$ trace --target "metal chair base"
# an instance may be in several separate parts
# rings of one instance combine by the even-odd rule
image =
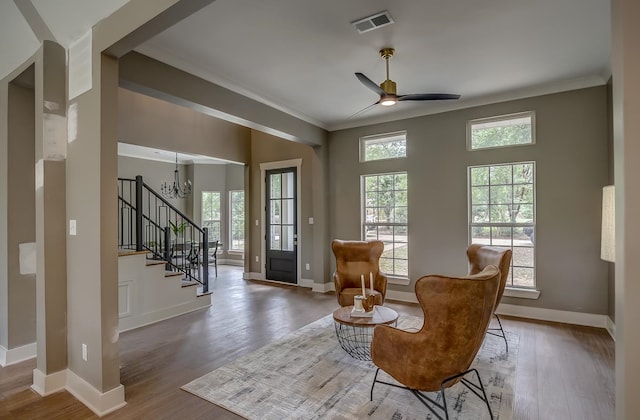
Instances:
[[[488,328],[487,333],[495,336],[500,337],[505,341],[506,350],[507,354],[509,350],[508,348],[508,344],[505,333],[502,326],[500,319],[498,315],[494,313],[494,315],[498,322],[499,326],[498,328]]]
[[[486,404],[491,420],[493,420],[493,416],[485,390],[478,372],[475,368],[447,378],[441,382],[440,391],[442,398],[442,405],[422,392],[418,390],[413,389],[403,386],[383,381],[377,380],[377,378],[380,368],[378,368],[375,374],[370,393],[370,401],[373,401],[373,390],[376,383],[379,383],[408,390],[416,396],[420,402],[440,420],[449,420],[448,412],[445,393],[446,384],[461,377],[460,382],[483,401]],[[463,377],[472,372],[476,373],[478,384],[472,382]],[[444,411],[444,418],[441,416]],[[481,391],[481,395],[478,391]]]

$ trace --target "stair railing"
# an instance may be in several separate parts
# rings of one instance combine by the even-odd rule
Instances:
[[[163,197],[143,182],[142,176],[136,176],[136,179],[118,178],[118,196],[119,200],[118,217],[119,226],[118,230],[119,248],[147,251],[150,258],[164,261],[167,270],[181,272],[187,281],[195,281],[203,285],[203,293],[208,293],[208,258],[209,246],[208,229],[199,227],[178,209]]]

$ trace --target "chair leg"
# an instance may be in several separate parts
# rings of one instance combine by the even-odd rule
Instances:
[[[214,261],[215,277],[219,276],[218,275],[217,268],[217,257]]]
[[[506,348],[506,349],[507,354],[509,350],[508,348],[508,344],[504,330],[501,323],[500,319],[498,315],[494,313],[494,315],[496,318],[498,322],[502,337],[504,339]]]
[[[378,374],[380,370],[380,368],[377,368],[374,378],[371,388],[370,393],[370,401],[373,401],[373,391],[377,378]]]
[[[500,319],[498,315],[494,313],[494,315],[498,322],[499,327],[497,328],[490,328],[487,330],[487,334],[490,334],[501,338],[505,341],[506,351],[508,354],[508,343],[506,337],[506,335],[501,323]]]
[[[491,420],[493,420],[493,416],[491,408],[480,376],[478,372],[475,368],[467,370],[467,371],[451,377],[447,378],[441,382],[441,393],[443,398],[443,402],[445,414],[447,420],[449,419],[447,406],[445,399],[445,384],[457,378],[461,377],[460,382],[472,392],[486,404]],[[466,375],[470,373],[470,372],[474,372],[478,380],[478,385],[472,382],[465,378]],[[482,395],[478,394],[478,390],[482,391]]]

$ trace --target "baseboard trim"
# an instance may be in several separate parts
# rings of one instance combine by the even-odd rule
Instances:
[[[100,392],[90,384],[70,370],[67,370],[67,383],[66,390],[70,393],[95,413],[99,416],[103,416],[125,406],[126,405],[124,389],[124,385],[120,385],[115,388],[104,393]]]
[[[248,280],[265,280],[265,278],[263,274],[262,273],[252,272],[244,272],[243,275],[243,279]]]
[[[239,266],[243,267],[244,265],[244,260],[228,259],[218,259],[218,265],[226,265]]]
[[[411,292],[404,292],[392,290],[387,289],[385,299],[412,303],[418,303],[417,297],[416,297],[415,293]]]
[[[330,291],[335,291],[335,284],[332,282],[328,283],[314,283],[312,289],[313,292],[324,293],[326,293]]]
[[[610,318],[612,317],[607,316],[606,319],[606,328],[609,334],[615,342],[616,338],[615,335],[616,327],[614,321]]]
[[[21,346],[11,349],[7,349],[0,345],[0,366],[4,367],[18,363],[27,360],[31,359],[36,357],[37,353],[37,346],[35,342]]]
[[[579,325],[603,328],[607,327],[607,315],[594,314],[577,312],[549,309],[501,303],[496,310],[497,314],[533,319]]]
[[[314,288],[315,283],[313,279],[306,279],[302,278],[300,282],[300,286],[302,287],[309,288]]]
[[[124,332],[152,324],[197,310],[211,306],[211,294],[200,296],[195,300],[166,308],[156,311],[135,316],[120,318],[119,321],[119,332]]]
[[[33,369],[33,383],[31,387],[33,390],[43,397],[65,389],[67,382],[67,370],[65,369],[61,371],[46,375],[38,369]]]

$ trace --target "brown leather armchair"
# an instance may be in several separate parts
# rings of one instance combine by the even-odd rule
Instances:
[[[382,241],[345,241],[335,239],[332,243],[332,249],[336,259],[336,270],[334,277],[336,296],[340,306],[346,306],[353,305],[355,295],[362,295],[361,280],[361,275],[365,275],[365,284],[368,294],[370,285],[369,273],[373,273],[374,281],[374,297],[376,305],[383,305],[385,299],[387,284],[387,276],[379,270],[379,260],[385,247]]]
[[[493,310],[500,282],[500,273],[496,267],[488,266],[480,273],[459,278],[434,275],[424,276],[416,282],[415,291],[424,314],[424,324],[418,332],[411,332],[384,325],[375,327],[371,347],[372,362],[378,367],[371,390],[371,401],[375,383],[398,386],[378,379],[378,372],[382,369],[409,390],[438,418],[442,418],[437,408],[449,419],[444,391],[460,381],[485,402],[492,418],[491,410],[477,369],[469,369],[483,341]],[[443,403],[439,403],[422,392],[441,392]],[[471,372],[475,372],[479,384],[475,384],[464,377]]]
[[[497,266],[501,273],[501,279],[495,306],[497,308],[503,296],[510,268],[512,256],[512,251],[506,248],[486,245],[473,244],[468,247],[467,252],[469,263],[469,274],[475,274],[481,272],[486,267],[490,265]],[[508,343],[499,317],[496,313],[494,308],[494,315],[498,322],[499,328],[488,328],[487,333],[504,339],[507,353],[508,351]]]

